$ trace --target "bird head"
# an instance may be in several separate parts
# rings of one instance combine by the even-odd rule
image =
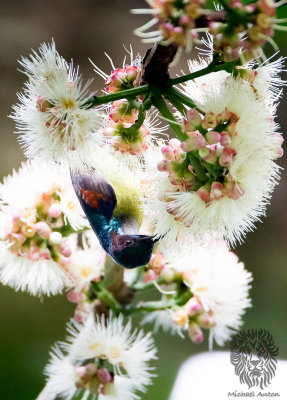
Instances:
[[[118,235],[112,232],[111,237],[111,250],[110,254],[114,261],[120,265],[126,268],[130,269],[145,265],[149,262],[152,252],[154,243],[158,240],[153,237],[155,236],[135,235]]]

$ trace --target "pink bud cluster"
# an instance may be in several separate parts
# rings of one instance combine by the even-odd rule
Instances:
[[[123,122],[123,118],[117,122],[112,119],[109,120],[109,124],[102,132],[107,139],[108,144],[112,145],[114,148],[122,153],[129,153],[132,155],[136,155],[142,153],[148,149],[148,142],[147,140],[150,133],[147,128],[144,124],[139,128],[135,129],[135,127],[132,132],[127,129],[133,126],[129,123]]]
[[[6,239],[10,244],[9,250],[20,257],[27,257],[30,261],[49,260],[54,260],[66,269],[72,252],[61,232],[62,228],[66,228],[66,224],[60,203],[56,199],[58,195],[59,188],[53,187],[49,192],[42,193],[34,207],[24,209],[23,211],[13,215],[10,229],[6,235]]]
[[[154,253],[152,255],[148,265],[149,270],[148,268],[144,273],[143,277],[144,279],[145,284],[146,283],[150,281],[155,280],[162,274],[166,264],[163,253]]]
[[[203,163],[206,167],[209,174],[209,180],[206,184],[197,189],[198,196],[206,203],[210,203],[211,201],[218,200],[225,196],[235,200],[244,194],[244,189],[234,182],[229,172],[230,165],[236,155],[236,151],[232,146],[232,139],[236,134],[236,126],[239,119],[235,114],[226,109],[221,114],[216,114],[209,112],[202,118],[196,110],[193,109],[188,112],[187,118],[183,124],[183,130],[189,138],[181,144],[182,151],[191,152],[196,151]],[[213,175],[209,172],[213,170]]]
[[[76,376],[76,380],[75,384],[78,389],[82,389],[87,390],[92,394],[101,394],[106,395],[107,384],[114,384],[114,373],[109,371],[107,368],[100,368],[94,363],[90,363],[82,366],[75,366],[74,371]]]
[[[182,148],[182,144],[179,140],[175,139],[171,139],[168,145],[163,147],[161,149],[164,160],[160,161],[157,166],[158,170],[163,172],[164,171],[168,173],[168,177],[171,183],[176,186],[179,190],[186,191],[191,190],[195,181],[195,177],[191,165],[186,168],[180,168],[178,164],[182,164],[185,158],[185,152]]]
[[[155,16],[159,19],[159,27],[162,32],[164,40],[171,41],[180,46],[188,47],[192,40],[198,38],[198,35],[195,29],[196,27],[196,19],[201,16],[201,10],[207,0],[174,1],[168,0],[154,0],[150,2],[150,6],[156,10]]]
[[[238,14],[238,21],[243,21],[237,26],[233,26],[228,24],[210,21],[209,24],[209,32],[214,35],[214,51],[222,53],[224,61],[232,61],[238,59],[242,50],[244,50],[244,56],[247,61],[257,58],[262,54],[261,50],[269,37],[273,37],[274,33],[275,13],[276,15],[275,1],[271,0],[261,0],[246,5],[239,0],[233,0],[227,4],[233,12]],[[243,34],[247,31],[247,37]]]
[[[214,326],[214,321],[211,315],[204,310],[200,302],[196,296],[192,296],[185,305],[181,308],[175,311],[173,315],[173,323],[180,326],[184,329],[188,331],[189,336],[192,341],[197,344],[201,343],[204,339],[204,335],[202,329],[209,329]]]
[[[105,83],[106,83],[107,86],[106,91],[109,93],[113,93],[118,92],[122,90],[131,88],[135,86],[135,82],[139,71],[137,66],[133,65],[129,66],[127,66],[121,69],[119,68],[115,69],[107,79]]]

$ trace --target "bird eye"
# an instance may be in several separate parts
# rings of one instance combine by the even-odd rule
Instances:
[[[124,247],[131,247],[133,245],[134,241],[132,240],[126,240],[124,244]]]

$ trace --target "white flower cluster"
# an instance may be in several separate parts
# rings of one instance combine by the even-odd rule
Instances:
[[[279,177],[279,167],[275,162],[282,154],[282,136],[277,133],[278,127],[274,120],[277,103],[281,93],[278,89],[279,80],[276,74],[277,67],[282,68],[280,62],[252,71],[253,83],[243,78],[249,75],[245,70],[240,70],[243,76],[234,77],[224,72],[213,73],[188,82],[182,91],[192,99],[203,115],[191,109],[183,125],[188,139],[181,144],[178,140],[177,146],[171,143],[168,147],[162,148],[162,155],[156,151],[149,161],[150,183],[148,187],[149,194],[146,199],[148,214],[155,233],[159,235],[166,235],[165,240],[171,244],[177,239],[183,243],[186,235],[193,237],[195,242],[201,242],[206,234],[212,234],[219,238],[223,237],[231,243],[242,240],[246,233],[254,228],[254,223],[264,215],[266,208]],[[196,169],[191,164],[183,175],[182,170],[190,152],[204,165],[208,172],[208,181],[198,184]],[[201,69],[206,64],[190,64],[191,71]],[[205,136],[200,133],[206,131]]]
[[[69,174],[62,168],[44,164],[34,160],[23,164],[18,172],[14,171],[12,175],[5,178],[4,183],[0,185],[0,199],[1,203],[0,214],[1,225],[0,258],[0,279],[2,283],[13,287],[17,290],[28,290],[32,295],[55,294],[61,292],[64,287],[73,286],[73,275],[71,267],[76,261],[72,254],[76,248],[76,237],[75,232],[88,228],[88,223],[78,201],[71,184]]]
[[[193,247],[186,246],[182,249],[180,258],[171,248],[162,248],[161,259],[164,255],[165,262],[161,261],[162,266],[157,277],[161,282],[163,299],[170,300],[176,292],[176,282],[182,282],[188,290],[189,295],[182,305],[175,305],[168,309],[151,313],[144,318],[142,323],[154,322],[156,331],[161,327],[166,331],[170,331],[183,337],[183,332],[187,331],[192,341],[196,343],[202,342],[204,338],[203,329],[208,329],[210,333],[210,348],[214,339],[221,347],[242,324],[242,316],[247,308],[251,306],[251,301],[248,295],[252,278],[251,274],[244,269],[244,265],[233,252],[229,251],[227,245],[224,241],[207,240],[205,245]],[[158,260],[152,258],[150,267],[154,270]],[[155,257],[159,258],[159,254]]]
[[[34,51],[30,58],[22,58],[20,63],[29,79],[26,83],[24,92],[19,94],[20,104],[16,105],[12,117],[16,122],[21,142],[25,149],[25,153],[28,158],[40,157],[51,163],[52,160],[73,166],[83,163],[90,164],[103,141],[103,137],[98,131],[102,124],[102,117],[99,111],[83,108],[82,105],[87,97],[89,82],[83,86],[78,71],[74,69],[73,64],[68,64],[58,53],[53,42],[49,44],[42,44],[38,53]]]
[[[59,346],[56,346],[51,354],[51,360],[45,369],[48,380],[46,388],[38,399],[44,398],[45,391],[49,391],[52,399],[59,395],[67,400],[71,400],[75,395],[82,393],[82,399],[117,400],[123,399],[130,400],[137,399],[136,391],[143,392],[153,376],[152,368],[148,366],[148,361],[156,359],[156,351],[150,334],[145,335],[142,331],[132,333],[130,321],[125,326],[122,317],[116,318],[111,315],[107,320],[103,316],[95,321],[91,313],[83,326],[74,322],[70,323],[68,331],[71,335],[68,339],[68,343],[63,343]]]

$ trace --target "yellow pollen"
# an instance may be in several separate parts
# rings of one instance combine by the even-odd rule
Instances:
[[[110,350],[110,354],[112,358],[116,359],[120,357],[120,352],[118,348],[116,347],[111,347]]]
[[[76,209],[77,208],[77,204],[75,202],[71,201],[67,203],[67,208],[72,211]]]
[[[62,98],[62,107],[66,109],[74,109],[75,107],[75,100],[71,98]]]
[[[86,278],[89,276],[92,271],[92,267],[91,266],[87,266],[89,267],[86,267],[81,270],[81,274]]]
[[[99,350],[98,349],[100,345],[98,342],[96,342],[90,346],[90,349],[93,351]]]
[[[197,287],[197,292],[203,292],[207,290],[207,288],[205,287],[199,287],[198,289]]]

